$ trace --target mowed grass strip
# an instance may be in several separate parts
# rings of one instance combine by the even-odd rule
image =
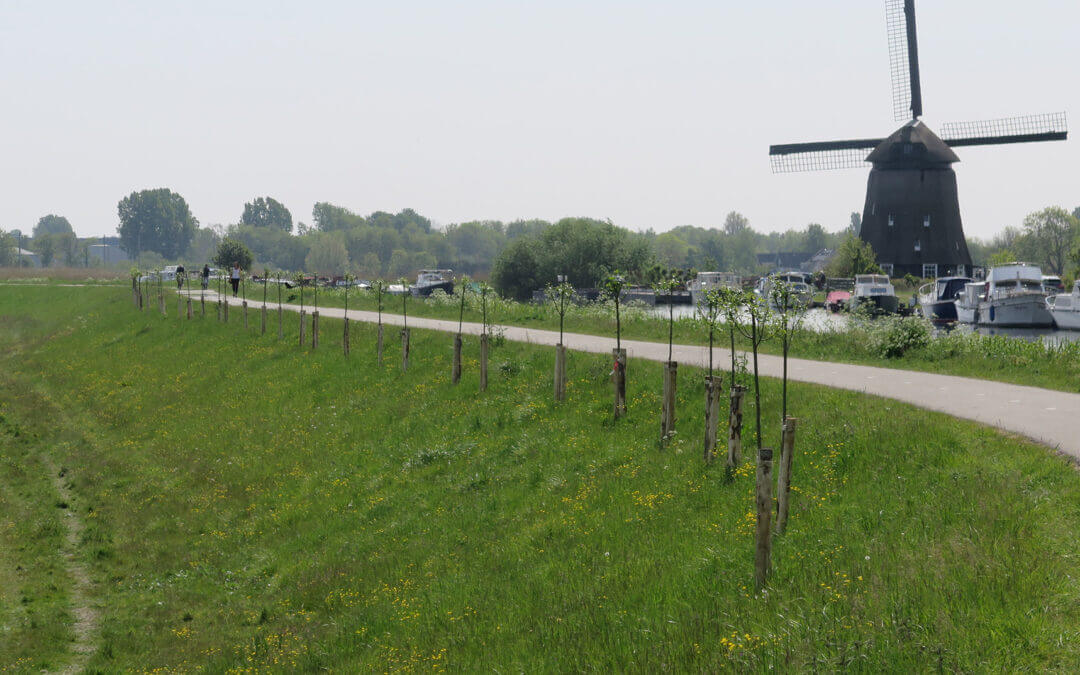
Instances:
[[[245,334],[237,307],[226,326],[209,315],[189,321],[134,310],[126,288],[27,288],[0,294],[0,365],[12,393],[5,400],[5,417],[19,424],[53,410],[60,425],[79,430],[79,441],[35,448],[69,470],[86,524],[82,554],[101,592],[100,645],[89,667],[104,670],[461,670],[858,669],[863,671],[1077,669],[1080,592],[1073,575],[1080,519],[1080,475],[1050,450],[977,426],[888,401],[807,385],[790,386],[792,414],[800,418],[789,533],[775,540],[773,577],[766,593],[753,593],[753,456],[727,481],[721,464],[707,469],[700,461],[704,394],[701,370],[680,369],[677,438],[666,449],[658,446],[661,365],[629,360],[628,418],[612,424],[609,357],[571,353],[567,402],[551,403],[552,350],[504,342],[493,349],[489,392],[478,394],[478,341],[466,336],[463,381],[450,385],[452,335],[414,330],[409,372],[401,373],[398,333],[388,328],[384,365],[376,365],[374,326],[352,324],[352,357],[341,355],[341,322],[323,320],[319,350],[297,348],[298,316],[286,313],[287,339],[258,335],[257,307]],[[779,445],[779,382],[766,380],[763,387],[765,443]],[[28,636],[3,635],[4,667],[18,667]],[[745,445],[754,445],[752,402],[747,408]],[[3,473],[5,492],[18,479]],[[0,521],[14,519],[6,503]]]

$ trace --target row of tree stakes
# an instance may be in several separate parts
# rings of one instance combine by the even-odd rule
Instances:
[[[725,468],[728,478],[742,462],[743,406],[748,388],[735,383],[740,364],[735,349],[737,332],[750,342],[753,361],[756,443],[756,488],[755,585],[763,589],[771,569],[771,548],[774,506],[777,534],[786,532],[790,507],[790,485],[797,419],[787,415],[787,365],[790,343],[799,326],[805,309],[787,284],[778,281],[766,297],[736,289],[722,288],[708,290],[698,310],[708,330],[709,361],[705,384],[705,426],[703,458],[707,465],[716,460],[723,376],[714,370],[713,351],[715,337],[723,326],[730,340],[730,369],[728,439]],[[779,336],[783,353],[781,439],[775,503],[772,496],[774,461],[772,448],[762,446],[758,354],[762,342]],[[623,275],[616,271],[603,279],[603,300],[613,303],[616,320],[616,345],[612,352],[613,417],[617,420],[627,414],[626,391],[627,353],[621,345],[621,297],[627,284]],[[558,403],[566,399],[566,349],[563,330],[566,312],[578,296],[569,282],[548,285],[546,295],[559,317],[559,341],[556,346],[553,395]],[[674,313],[669,301],[668,359],[663,365],[660,444],[667,444],[675,435],[678,362],[672,360]],[[163,316],[167,314],[164,280],[159,276],[150,279],[132,269],[132,295],[135,308],[145,310],[153,293]],[[490,331],[488,300],[494,289],[480,281],[473,292],[481,298],[482,328],[480,338],[479,391],[487,390]],[[466,296],[472,286],[467,277],[458,282],[460,305],[458,330],[454,337],[451,383],[458,384],[462,374],[462,330]],[[389,291],[388,283],[378,279],[369,287],[377,302],[377,360],[381,367],[384,355],[384,325],[381,317]],[[409,285],[402,279],[401,369],[409,369],[410,337],[408,318]],[[183,272],[178,276],[177,317],[194,318],[192,291],[180,293],[188,278]],[[216,311],[218,321],[228,323],[230,303],[226,299],[225,278],[216,278]],[[299,344],[302,348],[306,342],[307,312],[304,301],[303,275],[294,276],[300,291]],[[318,285],[313,286],[310,347],[317,350],[319,339]],[[348,290],[353,280],[349,274],[346,279],[342,346],[346,358],[350,353]],[[267,279],[269,270],[264,271],[259,333],[267,333]],[[281,282],[277,286],[277,339],[285,339]],[[249,329],[246,277],[240,283],[243,327]],[[678,281],[673,278],[656,283],[656,290],[670,298]],[[200,316],[206,317],[205,284],[198,298]]]

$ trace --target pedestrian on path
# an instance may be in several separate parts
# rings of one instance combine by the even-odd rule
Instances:
[[[185,277],[185,269],[182,263],[177,266],[176,271],[176,279],[178,290],[182,290],[183,285]]]
[[[238,262],[234,262],[234,265],[231,271],[230,279],[234,297],[237,297],[241,274],[241,270]]]
[[[206,290],[208,287],[210,272],[209,264],[205,264],[201,274],[201,281],[202,289]]]

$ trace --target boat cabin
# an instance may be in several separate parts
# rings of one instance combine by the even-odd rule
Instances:
[[[887,275],[880,275],[868,274],[868,275],[855,275],[855,296],[862,296],[889,295],[895,295],[895,291]]]
[[[988,293],[992,297],[1004,297],[1022,294],[1045,294],[1041,270],[1038,266],[1027,263],[1011,263],[1006,265],[996,266],[991,269],[987,278],[989,285]]]

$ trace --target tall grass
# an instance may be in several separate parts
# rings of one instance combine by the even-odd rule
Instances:
[[[412,368],[375,365],[374,326],[356,325],[350,360],[334,349],[297,349],[294,331],[283,340],[212,320],[185,320],[134,311],[125,289],[27,288],[0,295],[0,386],[3,414],[33,440],[16,456],[3,446],[6,463],[39,453],[68,468],[76,500],[69,508],[87,524],[80,554],[94,572],[102,613],[99,646],[88,667],[99,671],[386,670],[610,671],[817,670],[1075,670],[1080,664],[1080,591],[1072,567],[1080,548],[1080,478],[1070,465],[1041,448],[978,426],[855,393],[791,384],[791,412],[800,418],[789,532],[774,545],[775,570],[766,593],[752,592],[753,464],[739,466],[731,480],[700,462],[703,374],[693,368],[678,391],[679,433],[661,453],[656,438],[662,364],[636,363],[628,381],[629,417],[610,421],[609,358],[571,353],[567,402],[551,404],[552,351],[508,342],[494,349],[491,388],[477,396],[476,339],[467,336],[465,374],[456,388],[449,381],[452,336],[413,329]],[[53,625],[0,633],[0,668],[56,668],[65,644]],[[12,568],[31,554],[3,550],[3,573],[27,586],[54,584],[61,599],[66,580],[36,567]],[[776,380],[762,379],[763,421],[778,429],[780,388]],[[20,492],[23,479],[41,483],[40,470],[29,463],[23,475],[0,470],[0,496]],[[0,504],[0,537],[21,514],[7,501]],[[53,532],[28,530],[25,543],[49,547]],[[46,497],[34,517],[56,519]],[[5,626],[22,615],[5,608]]]

